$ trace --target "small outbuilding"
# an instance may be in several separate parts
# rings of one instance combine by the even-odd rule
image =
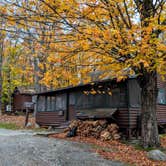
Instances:
[[[17,87],[16,87],[12,95],[12,108],[13,112],[24,112],[26,109],[26,103],[32,103],[32,99],[33,95],[32,93],[21,93]],[[29,108],[29,109],[32,113],[34,109],[33,106],[33,104],[32,107]]]

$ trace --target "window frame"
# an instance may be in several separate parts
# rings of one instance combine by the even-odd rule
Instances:
[[[159,88],[158,91],[157,100],[157,104],[162,105],[166,105],[166,89],[164,88]],[[160,94],[162,95],[164,96],[160,96]],[[161,98],[164,97],[164,99]],[[162,102],[163,99],[164,102]]]

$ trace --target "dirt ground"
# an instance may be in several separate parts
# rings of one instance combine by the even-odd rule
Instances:
[[[21,115],[17,116],[11,115],[1,115],[0,118],[0,123],[9,123],[7,124],[11,123],[9,124],[14,124],[19,128],[23,129],[25,124],[25,116]],[[32,125],[28,128],[34,128],[35,124],[35,117],[34,119],[33,115],[29,115],[29,121],[31,124]]]
[[[54,141],[56,142],[60,141],[61,143],[66,142],[66,144],[72,145],[76,145],[76,144],[72,142],[77,142],[81,143],[80,146],[84,146],[88,144],[91,148],[88,149],[96,153],[94,154],[98,154],[104,158],[109,160],[112,161],[119,161],[123,163],[126,163],[130,165],[141,166],[166,166],[166,162],[158,162],[150,160],[147,157],[147,151],[145,151],[141,149],[136,148],[133,146],[125,144],[119,141],[103,141],[92,138],[78,137],[69,138],[65,138],[63,134],[59,133],[61,134],[56,134],[52,135]],[[26,116],[18,116],[2,115],[4,116],[0,116],[0,123],[8,123],[17,125],[19,129],[24,129],[25,117]],[[37,138],[32,138],[21,136],[17,137],[13,137],[14,139],[19,140],[28,147],[28,140],[29,140],[31,144],[31,140],[37,142]],[[163,149],[166,149],[166,135],[165,135],[161,137],[161,144]],[[29,128],[33,129],[35,125],[35,119],[31,116],[30,115],[29,122],[33,125]],[[9,140],[7,140],[9,144],[4,145],[4,147],[6,146],[7,147],[13,144],[18,144],[15,142],[13,142],[8,139]],[[39,142],[43,139],[42,138],[38,138]],[[0,145],[0,152],[3,151]],[[53,165],[49,160],[48,163],[51,163],[51,166]],[[7,132],[7,136],[11,135]],[[64,165],[62,161],[60,165]],[[60,160],[56,159],[57,163],[58,162]],[[47,141],[49,142],[49,140],[47,137]],[[56,140],[58,139],[56,138],[61,139],[62,140]],[[3,164],[0,163],[0,165],[2,165],[3,166]],[[4,165],[4,166],[8,166],[9,165]],[[0,137],[0,139],[4,139],[2,138]],[[26,147],[22,147],[23,149]],[[1,162],[1,158],[0,156],[0,160]],[[105,164],[107,165],[107,161]],[[45,150],[49,151],[48,149]],[[16,152],[20,153],[19,151]],[[38,155],[38,152],[34,152],[37,153]],[[56,139],[54,140],[55,137]],[[63,154],[63,149],[62,152]],[[53,152],[48,152],[51,153]],[[113,163],[116,164],[118,163]],[[29,165],[32,166],[34,165]]]
[[[94,138],[82,137],[78,136],[69,138],[64,137],[64,133],[56,133],[58,134],[50,135],[50,137],[55,138],[64,139],[70,141],[86,143],[90,144],[93,147],[92,150],[93,151],[99,154],[106,159],[120,161],[126,163],[130,165],[139,166],[166,166],[166,162],[153,161],[148,159],[147,155],[147,151],[144,150],[139,147],[135,147],[128,144],[123,143],[120,141],[112,141],[114,140],[108,141],[104,141],[98,140]],[[166,135],[161,138],[161,143],[162,147],[160,148],[166,148]]]
[[[104,159],[96,153],[91,151],[91,147],[84,143],[79,143],[56,139],[51,139],[51,138],[35,136],[35,133],[29,130],[19,131],[15,130],[15,131],[12,130],[0,129],[0,143],[1,141],[0,150],[0,166],[125,166],[122,163],[114,161]]]

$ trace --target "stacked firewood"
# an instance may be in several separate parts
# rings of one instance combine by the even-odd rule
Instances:
[[[109,123],[105,120],[88,121],[90,120],[83,121],[79,120],[75,120],[71,122],[68,128],[67,128],[63,131],[65,132],[67,137],[71,137],[76,135],[79,136],[88,137],[92,137],[98,139],[100,139],[104,141],[109,140],[116,140],[120,139],[120,134],[118,132],[119,127],[115,124],[107,124]]]

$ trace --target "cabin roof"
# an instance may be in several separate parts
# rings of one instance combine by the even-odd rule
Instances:
[[[74,86],[70,86],[62,88],[60,88],[53,90],[46,91],[33,94],[36,95],[50,95],[58,92],[62,92],[67,91],[79,89],[79,88],[83,87],[94,86],[92,85],[97,84],[95,85],[108,82],[112,82],[116,80],[114,79],[110,80],[112,79],[106,79],[108,80],[95,81],[85,84],[81,84]]]
[[[62,88],[60,88],[53,90],[46,91],[37,93],[34,93],[34,95],[52,95],[59,92],[62,92],[74,90],[85,87],[96,85],[109,82],[114,82],[116,81],[115,77],[114,79],[107,79],[98,81],[94,81],[86,84],[81,84],[74,86],[70,86]],[[132,79],[137,77],[128,77],[128,79]]]

